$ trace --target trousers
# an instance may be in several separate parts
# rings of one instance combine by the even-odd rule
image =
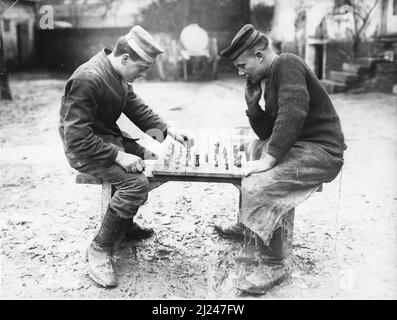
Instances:
[[[116,190],[109,203],[109,209],[118,217],[126,219],[130,219],[135,216],[140,206],[147,201],[149,189],[149,181],[143,173],[130,173],[125,171],[122,167],[115,163],[114,163],[109,166],[105,166],[103,161],[94,161],[78,168],[78,171],[90,174],[112,185]],[[131,139],[122,139],[120,138],[110,142],[120,150],[139,156],[143,158],[146,149]]]
[[[339,173],[343,165],[343,158],[332,155],[323,149],[318,144],[304,141],[298,141],[282,159],[271,169],[265,172],[255,173],[243,179],[241,188],[242,194],[242,207],[238,215],[238,221],[257,234],[265,244],[269,244],[271,238],[275,229],[280,225],[281,219],[288,211],[294,208],[308,198],[324,183],[331,182]],[[245,148],[247,160],[258,160],[265,154],[266,140],[254,140]]]

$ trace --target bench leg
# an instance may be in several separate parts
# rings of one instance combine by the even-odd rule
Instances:
[[[112,188],[111,184],[102,184],[101,204],[101,221],[102,221],[108,209],[109,204],[112,196]]]
[[[234,184],[234,185],[239,191],[238,209],[238,212],[240,212],[242,207],[242,198],[241,185],[239,184]]]

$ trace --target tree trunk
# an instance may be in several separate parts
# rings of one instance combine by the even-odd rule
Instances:
[[[8,72],[5,65],[3,47],[4,49],[3,42],[1,23],[0,24],[0,100],[11,100],[12,98],[8,80]]]
[[[360,37],[353,36],[355,37],[353,37],[352,46],[352,57],[354,61],[358,56],[358,51],[359,47],[361,40],[360,42]]]

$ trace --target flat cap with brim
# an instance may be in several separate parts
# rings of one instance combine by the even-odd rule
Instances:
[[[254,28],[252,24],[246,24],[241,28],[232,40],[231,44],[228,47],[221,51],[221,56],[230,58],[230,59],[234,60],[244,52],[248,48],[255,43],[259,35],[259,31]]]
[[[149,33],[140,26],[134,26],[126,36],[125,34],[125,38],[128,44],[145,62],[150,63],[154,62],[156,57],[160,54],[164,52],[164,51],[161,47],[154,39]]]

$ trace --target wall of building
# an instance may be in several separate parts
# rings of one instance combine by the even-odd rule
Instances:
[[[325,78],[329,78],[331,70],[338,71],[342,71],[342,66],[344,62],[351,62],[352,52],[352,45],[350,41],[333,41],[326,44],[325,69]],[[357,58],[367,58],[371,56],[373,44],[371,41],[365,41],[359,44],[358,49]]]
[[[94,55],[104,47],[113,48],[118,38],[123,35],[128,33],[129,28],[85,28],[83,29],[65,29],[39,30],[38,35],[38,56],[40,60],[40,64],[45,67],[55,70],[71,72],[81,64],[89,60]]]
[[[7,65],[12,68],[19,68],[33,65],[35,60],[35,52],[36,48],[35,43],[35,8],[34,4],[26,2],[18,3],[8,10],[5,13],[0,21],[2,25],[2,32],[4,48],[4,58]],[[26,39],[23,41],[22,48],[20,48],[21,44],[18,41],[18,25],[26,23]]]
[[[397,32],[397,1],[395,0],[388,0],[386,8],[386,34],[396,34]]]
[[[178,41],[181,30],[186,26],[192,23],[197,23],[208,32],[209,36],[217,38],[218,52],[229,45],[231,40],[235,34],[249,19],[248,0],[219,0],[215,2],[211,0],[176,0],[172,2],[164,0],[155,1],[147,0],[138,2],[140,10],[137,15],[132,15],[136,12],[137,5],[129,6],[130,2],[118,0],[115,4],[119,3],[118,12],[125,7],[124,15],[131,14],[131,22],[119,27],[104,27],[100,23],[96,27],[87,28],[88,25],[92,25],[92,21],[88,18],[84,20],[87,24],[80,28],[72,29],[39,30],[39,45],[41,64],[50,68],[69,72],[88,59],[105,46],[113,47],[117,39],[121,36],[128,33],[130,27],[134,24],[140,24],[153,35],[160,34],[166,39],[170,38]],[[222,58],[219,63],[219,70],[232,70],[233,66],[230,60]],[[120,16],[111,12],[108,16],[107,21]]]
[[[118,38],[128,33],[130,28],[84,28],[82,29],[65,29],[43,30],[38,30],[38,56],[39,62],[42,67],[47,67],[54,70],[63,71],[70,73],[81,64],[87,61],[94,55],[105,47],[113,48]],[[216,37],[218,44],[218,51],[226,47],[229,43],[234,34],[228,31],[208,31],[209,37]],[[224,59],[220,64],[220,69],[232,69],[233,65],[228,59]],[[163,37],[155,32],[151,32],[155,38]],[[170,35],[167,35],[167,38],[174,38]]]

